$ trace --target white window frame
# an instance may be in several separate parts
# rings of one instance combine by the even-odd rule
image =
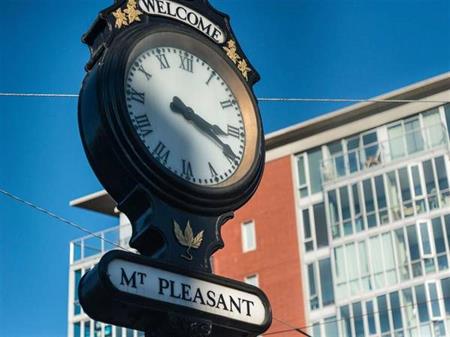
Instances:
[[[260,274],[257,273],[249,275],[244,278],[244,282],[250,285],[252,285],[258,287],[259,287],[259,275]],[[249,280],[254,279],[255,281],[256,282],[252,282]]]
[[[244,253],[256,250],[257,246],[256,235],[255,221],[253,220],[249,220],[242,223],[241,226],[242,249]],[[251,226],[251,232],[253,236],[254,245],[252,246],[247,246],[248,239],[246,233],[248,232],[245,230],[246,226]]]

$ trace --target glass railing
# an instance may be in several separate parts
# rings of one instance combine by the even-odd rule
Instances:
[[[334,155],[330,158],[322,161],[321,166],[322,181],[326,184],[351,175],[382,165],[404,159],[410,156],[441,147],[448,147],[448,140],[447,131],[444,125],[437,124],[430,127],[426,128],[412,130],[404,133],[400,136],[391,138],[388,141],[369,144],[350,151],[338,153]]]
[[[124,237],[124,233],[131,233],[130,225],[124,225],[115,227],[86,236],[76,240],[71,241],[70,246],[70,264],[75,263],[89,258],[101,256],[108,251],[121,247],[125,249],[129,249],[128,243],[130,238],[129,234]]]

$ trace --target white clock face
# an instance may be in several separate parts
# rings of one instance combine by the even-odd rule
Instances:
[[[206,62],[195,55],[182,49],[170,47],[159,47],[147,50],[134,60],[125,79],[126,98],[129,115],[140,138],[152,156],[174,174],[196,185],[210,186],[219,184],[231,178],[241,164],[244,154],[246,139],[244,122],[240,108],[232,91],[219,74]]]

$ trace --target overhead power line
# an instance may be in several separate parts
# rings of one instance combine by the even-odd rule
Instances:
[[[399,103],[426,103],[443,104],[450,103],[450,99],[446,100],[426,100],[414,99],[369,99],[347,98],[311,98],[289,97],[259,97],[257,101],[264,102],[274,102],[297,103],[359,103],[364,102]],[[14,93],[0,92],[0,97],[20,97],[55,98],[78,98],[79,94],[53,93]]]
[[[112,245],[116,246],[116,247],[126,251],[131,252],[131,251],[124,247],[103,237],[102,236],[91,231],[77,224],[72,221],[66,219],[42,207],[38,206],[11,193],[5,190],[0,188],[0,193],[11,199],[12,199],[46,215],[55,219],[61,222],[71,226],[77,229],[101,240]]]
[[[357,318],[361,318],[369,315],[373,315],[408,307],[417,307],[418,305],[436,302],[443,300],[450,299],[450,297],[441,297],[433,300],[429,300],[414,304],[401,305],[397,307],[379,311],[374,311],[369,314],[369,313],[332,320],[325,322],[316,323],[300,327],[296,327],[275,317],[273,319],[289,327],[289,329],[275,331],[264,334],[264,336],[274,335],[287,332],[295,331],[307,337],[313,337],[304,331],[317,325],[324,325]],[[132,253],[132,251],[89,230],[46,209],[33,203],[23,199],[5,190],[0,188],[0,193],[13,200],[29,207],[37,211],[88,234],[114,246],[118,248]]]

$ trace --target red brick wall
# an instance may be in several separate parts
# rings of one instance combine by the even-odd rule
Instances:
[[[222,233],[226,247],[214,255],[214,272],[220,275],[242,281],[247,276],[254,274],[259,274],[259,285],[269,298],[272,308],[274,318],[270,332],[289,330],[289,327],[276,320],[278,319],[297,327],[305,326],[304,305],[296,224],[294,193],[290,157],[286,157],[266,163],[265,172],[260,186],[254,197],[242,208],[237,212],[235,218],[222,227]],[[257,249],[243,254],[241,236],[241,223],[248,220],[255,220]],[[275,336],[299,336],[298,332],[293,331],[272,335]]]

